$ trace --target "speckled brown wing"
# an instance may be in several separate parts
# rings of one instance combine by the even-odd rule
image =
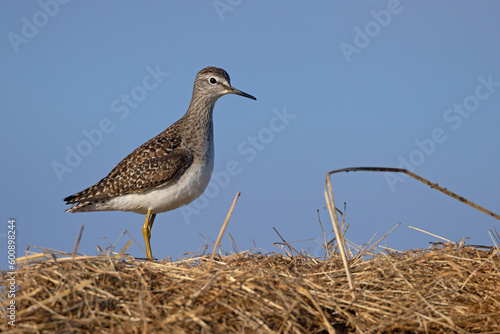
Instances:
[[[163,156],[151,158],[132,168],[128,168],[120,174],[119,179],[120,177],[123,181],[119,183],[123,186],[112,193],[116,194],[125,194],[139,192],[143,192],[150,189],[160,187],[176,180],[190,167],[193,160],[193,154],[186,149],[178,148]],[[126,182],[126,186],[122,185]]]
[[[193,153],[187,149],[179,147],[181,143],[181,139],[177,137],[173,138],[157,136],[144,144],[135,150],[124,159],[104,178],[94,185],[76,194],[63,198],[69,204],[91,202],[114,197],[115,196],[144,191],[165,185],[178,179],[189,167],[193,162]],[[66,211],[72,211],[78,209],[77,205]]]

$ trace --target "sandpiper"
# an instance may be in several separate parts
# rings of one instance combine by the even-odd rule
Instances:
[[[192,98],[188,109],[184,116],[165,130],[136,149],[120,162],[106,177],[87,189],[65,198],[66,204],[74,204],[66,212],[110,211],[119,210],[147,214],[142,230],[146,247],[147,259],[153,260],[150,243],[151,231],[156,214],[172,210],[188,204],[200,196],[208,185],[214,167],[213,110],[216,101],[225,94],[236,94],[255,100],[256,98],[231,86],[229,76],[225,70],[215,67],[207,67],[198,72],[194,84]]]

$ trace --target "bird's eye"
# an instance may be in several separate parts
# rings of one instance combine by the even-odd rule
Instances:
[[[217,82],[218,81],[214,78],[212,76],[209,80],[210,84],[216,84]]]

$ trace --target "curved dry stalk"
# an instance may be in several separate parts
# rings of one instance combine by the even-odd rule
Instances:
[[[419,181],[429,186],[434,189],[438,190],[443,193],[472,207],[478,210],[499,220],[500,220],[500,215],[497,214],[483,207],[478,205],[473,202],[442,187],[437,184],[430,181],[406,169],[385,167],[349,167],[347,168],[339,169],[331,171],[327,173],[327,179],[329,179],[330,175],[336,173],[342,172],[359,171],[388,172],[395,172],[402,173],[406,174]]]

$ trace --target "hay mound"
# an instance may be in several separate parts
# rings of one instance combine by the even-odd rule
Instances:
[[[18,270],[16,302],[17,308],[15,332],[28,333],[50,332],[59,333],[127,333],[150,332],[199,333],[318,333],[322,332],[361,333],[500,333],[500,256],[497,250],[443,245],[427,250],[411,250],[400,253],[389,252],[365,258],[350,259],[350,264],[356,288],[355,292],[350,291],[340,257],[320,260],[301,255],[291,257],[278,254],[263,255],[246,252],[218,258],[209,272],[208,257],[203,256],[170,263],[144,262],[125,256],[111,256],[51,258],[41,261],[28,263]],[[1,331],[9,330],[3,301]],[[4,273],[2,285],[6,285],[6,273]]]

